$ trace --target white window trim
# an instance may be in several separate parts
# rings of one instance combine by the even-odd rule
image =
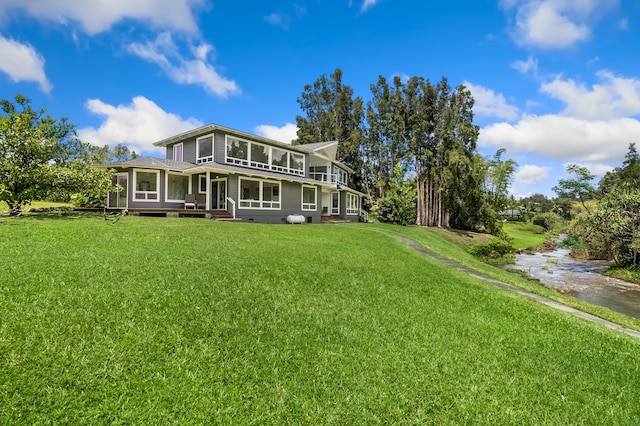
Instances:
[[[199,175],[198,186],[198,193],[202,194],[206,194],[207,176],[208,175]],[[203,191],[201,190],[203,182],[204,180],[204,184],[205,190]]]
[[[340,192],[336,191],[332,191],[330,194],[330,209],[331,215],[339,215],[340,213],[340,203],[341,205],[340,198]],[[336,210],[334,210],[333,203],[333,198],[334,194],[337,194],[337,198],[338,204]]]
[[[301,210],[304,211],[317,211],[317,196],[318,194],[317,187],[309,185],[302,185],[301,194]],[[314,203],[305,203],[304,200],[304,188],[313,189],[315,193],[315,197],[313,198],[315,199]]]
[[[285,148],[274,146],[237,137],[230,135],[225,135],[225,145],[224,149],[225,153],[225,163],[253,168],[256,169],[268,170],[290,174],[301,176],[305,176],[306,164],[306,154],[289,150]],[[243,159],[234,157],[227,156],[229,139],[233,139],[239,141],[244,142],[248,144],[247,153],[247,159]],[[266,148],[268,153],[268,164],[253,161],[251,157],[253,143]],[[272,165],[273,156],[272,149],[278,149],[287,153],[287,166]],[[293,153],[302,157],[302,169],[295,169],[291,167],[291,161]]]
[[[183,161],[184,157],[184,148],[183,143],[179,143],[174,145],[173,146],[173,155],[172,157],[174,161]],[[179,147],[180,147],[181,158],[179,159],[180,160],[176,159],[176,148]]]
[[[133,169],[133,200],[143,202],[156,202],[156,203],[160,201],[160,170],[146,169]],[[156,173],[156,191],[138,191],[137,186],[138,172],[152,173]],[[137,193],[145,193],[145,198],[137,198]],[[148,199],[148,194],[156,194],[156,199]]]
[[[282,200],[282,186],[280,181],[267,180],[251,178],[239,177],[238,180],[238,209],[265,210],[281,210]],[[246,200],[242,199],[242,180],[250,181],[259,182],[259,200]],[[263,183],[277,184],[279,189],[279,202],[267,201],[262,200],[263,188]],[[248,202],[251,203],[259,203],[259,206],[243,206],[243,204]],[[271,204],[271,207],[264,207],[265,202]],[[277,208],[272,206],[277,203]]]
[[[183,199],[170,199],[168,198],[169,194],[169,186],[168,182],[169,178],[170,175],[186,177],[188,178],[188,189],[187,194],[192,193],[192,181],[191,176],[180,173],[176,173],[166,172],[165,175],[165,202],[183,202],[185,201],[184,197]]]
[[[356,194],[348,193],[347,192],[346,199],[346,214],[349,215],[358,215],[359,213],[359,202],[360,202],[359,198]],[[351,200],[355,200],[355,208],[351,208],[351,204],[350,202]]]
[[[210,134],[201,136],[196,139],[196,164],[199,164],[209,162],[214,162],[215,144],[215,138],[213,133]],[[211,149],[212,155],[204,157],[200,157],[200,148],[199,150],[200,141],[210,137],[211,139]]]

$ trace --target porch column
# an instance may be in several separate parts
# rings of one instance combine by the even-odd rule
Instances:
[[[207,206],[206,210],[210,210],[211,208],[211,182],[210,171],[206,171],[206,206]]]

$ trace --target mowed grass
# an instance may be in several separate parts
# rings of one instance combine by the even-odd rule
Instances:
[[[509,237],[513,239],[513,245],[515,249],[535,249],[543,243],[549,238],[549,234],[545,233],[544,228],[540,226],[522,222],[508,222],[503,224],[503,230]]]
[[[640,341],[567,315],[492,286],[429,259],[394,238],[362,225],[269,225],[215,222],[209,220],[126,217],[114,224],[97,216],[0,218],[0,424],[578,424],[632,424],[640,422]],[[418,229],[385,227],[393,231]]]

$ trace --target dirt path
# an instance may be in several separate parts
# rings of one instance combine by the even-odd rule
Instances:
[[[640,332],[625,328],[619,325],[595,316],[538,295],[513,286],[500,281],[478,272],[470,268],[463,266],[430,251],[410,239],[390,232],[379,231],[404,242],[413,249],[431,258],[439,261],[479,279],[520,295],[567,313],[604,326],[611,329],[621,332],[636,338],[640,339]]]

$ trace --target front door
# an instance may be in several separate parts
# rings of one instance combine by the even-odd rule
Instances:
[[[340,213],[340,193],[338,192],[332,192],[331,195],[331,215],[339,215]]]
[[[114,186],[118,185],[118,190],[108,192],[107,207],[110,208],[127,208],[128,204],[127,198],[128,190],[128,173],[120,173],[112,176],[112,183]]]
[[[227,210],[227,178],[222,178],[220,179],[213,179],[211,182],[211,194],[212,210]]]

